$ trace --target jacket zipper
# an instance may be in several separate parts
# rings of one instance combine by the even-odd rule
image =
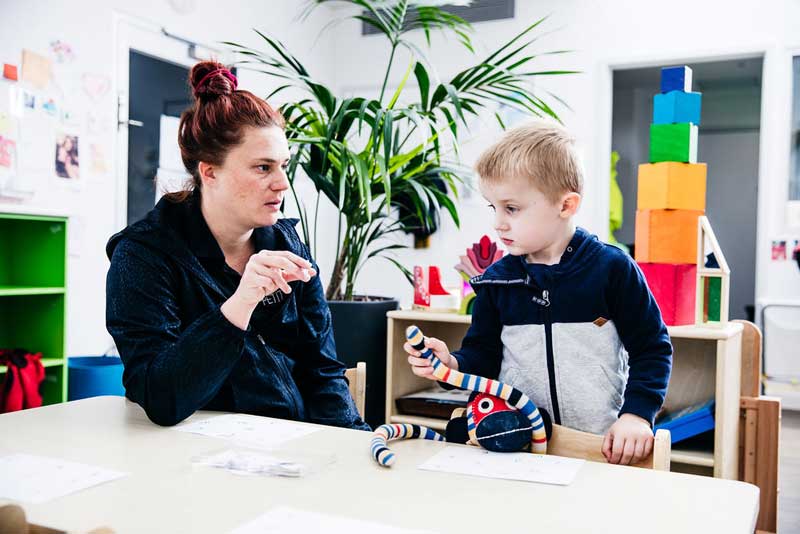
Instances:
[[[561,424],[560,412],[556,387],[554,355],[552,337],[552,325],[550,307],[549,290],[543,290],[542,295],[541,302],[536,301],[544,307],[545,319],[546,353],[550,394],[553,412],[553,420],[555,424]]]
[[[288,375],[285,369],[277,360],[272,353],[271,349],[266,343],[261,334],[257,334],[257,337],[261,343],[268,355],[271,363],[278,371],[281,380],[284,384],[286,390],[292,400],[292,406],[295,420],[299,418],[299,411],[297,401],[292,390]]]

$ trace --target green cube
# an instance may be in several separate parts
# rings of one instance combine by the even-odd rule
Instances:
[[[675,124],[651,124],[650,131],[650,162],[655,163],[669,161],[676,162],[697,163],[697,149],[698,129],[696,125],[691,123],[677,123]]]

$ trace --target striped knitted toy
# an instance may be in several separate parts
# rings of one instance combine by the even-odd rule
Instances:
[[[432,361],[433,375],[438,380],[459,388],[480,393],[467,405],[467,431],[470,443],[493,450],[483,439],[519,431],[531,432],[531,452],[545,455],[547,447],[547,438],[544,421],[536,406],[525,394],[513,387],[502,382],[464,373],[448,368],[436,357],[431,349],[425,347],[423,333],[414,325],[407,327],[406,334],[408,341],[415,349],[421,352],[421,356]],[[387,441],[394,439],[412,439],[416,438],[445,441],[444,437],[427,427],[410,424],[387,424],[379,427],[373,434],[370,447],[374,459],[382,466],[392,466],[395,460],[395,455],[387,446]],[[505,432],[500,432],[487,436],[479,436],[477,430],[482,419],[491,413],[499,411],[501,404],[505,404],[510,409],[515,409],[528,420],[529,426],[521,428],[516,426]]]

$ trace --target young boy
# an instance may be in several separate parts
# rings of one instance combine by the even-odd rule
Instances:
[[[548,411],[555,423],[605,436],[602,451],[609,463],[634,464],[651,453],[653,443],[652,420],[664,401],[671,369],[672,347],[659,310],[634,259],[617,248],[603,243],[572,222],[581,201],[583,178],[570,136],[559,126],[538,121],[511,130],[481,156],[477,164],[481,191],[495,213],[493,226],[510,253],[471,281],[476,293],[471,325],[460,349],[451,355],[444,342],[430,337],[426,343],[447,367],[503,381],[525,392],[538,406]],[[429,378],[433,368],[409,344],[405,345],[414,374]]]

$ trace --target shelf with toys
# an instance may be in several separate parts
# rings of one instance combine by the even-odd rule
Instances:
[[[0,215],[0,285],[0,349],[4,354],[0,359],[0,383],[20,384],[25,380],[42,380],[39,388],[20,394],[23,388],[11,388],[17,393],[8,393],[0,410],[64,402],[67,396],[67,361],[65,357],[66,270],[67,248],[67,217],[39,215],[3,211]],[[44,374],[42,378],[35,370],[40,362]],[[20,363],[20,358],[24,353],[29,363]],[[11,367],[12,379],[6,382]],[[26,379],[13,380],[18,374]]]

